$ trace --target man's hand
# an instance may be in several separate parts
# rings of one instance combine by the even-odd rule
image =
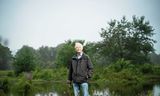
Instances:
[[[71,81],[69,80],[68,79],[66,83],[70,86],[68,87],[71,87]]]
[[[69,80],[68,79],[66,83],[68,84],[71,84],[71,81]]]

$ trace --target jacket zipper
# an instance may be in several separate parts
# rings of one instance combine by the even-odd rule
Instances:
[[[78,63],[78,59],[75,61],[77,62],[76,69],[76,77],[77,75],[77,71]]]

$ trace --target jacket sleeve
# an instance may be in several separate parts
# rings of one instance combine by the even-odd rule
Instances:
[[[68,79],[68,80],[72,81],[72,74],[73,70],[72,67],[72,63],[70,63],[69,66]]]
[[[88,78],[91,78],[93,73],[93,65],[90,58],[89,57],[88,55],[88,61],[87,65],[88,71]]]

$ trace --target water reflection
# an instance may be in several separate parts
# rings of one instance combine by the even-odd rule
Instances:
[[[107,89],[102,91],[94,90],[93,95],[94,96],[111,96],[109,94],[109,90]]]
[[[26,81],[24,82],[12,83],[8,85],[5,85],[5,87],[1,86],[0,91],[0,96],[73,96],[73,91],[72,87],[67,87],[69,86],[64,83],[60,83],[46,82],[30,82]],[[93,96],[160,96],[160,84],[156,84],[154,85],[150,84],[144,85],[135,85],[137,84],[127,85],[110,84],[104,85],[106,84],[100,85],[96,83],[90,85],[90,95]]]
[[[154,85],[153,90],[153,95],[156,96],[160,96],[160,85]]]
[[[50,93],[41,94],[39,93],[34,96],[60,96],[55,92],[48,92]]]

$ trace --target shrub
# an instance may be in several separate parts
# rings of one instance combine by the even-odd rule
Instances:
[[[149,64],[144,64],[140,66],[139,65],[139,69],[142,74],[152,74],[153,72],[153,65]]]
[[[153,72],[155,75],[159,75],[160,77],[160,66],[154,66],[153,68]]]

